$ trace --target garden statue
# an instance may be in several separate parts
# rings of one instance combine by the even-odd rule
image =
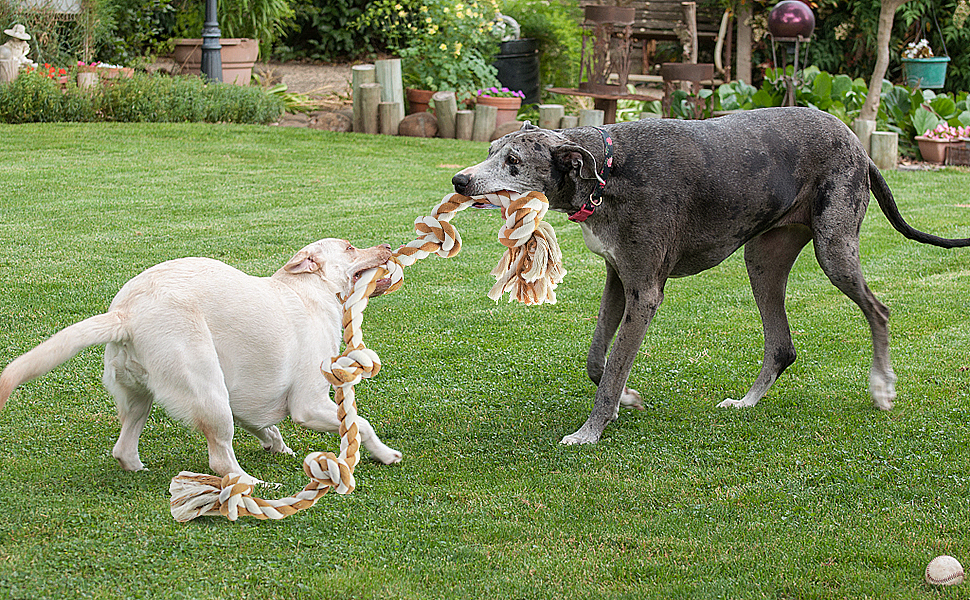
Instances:
[[[31,38],[22,24],[16,24],[10,29],[4,30],[4,33],[12,38],[2,45],[9,49],[13,58],[17,60],[20,66],[36,67],[37,63],[26,57],[30,50],[28,42]]]
[[[5,46],[0,46],[0,83],[8,83],[16,79],[19,69],[19,61],[14,58],[10,49]]]

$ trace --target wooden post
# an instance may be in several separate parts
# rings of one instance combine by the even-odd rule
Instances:
[[[595,109],[585,109],[579,111],[578,126],[602,126],[604,123],[604,111]]]
[[[752,28],[749,22],[752,17],[752,3],[743,3],[738,9],[737,19],[736,66],[733,79],[743,81],[751,85],[752,79],[752,60],[751,56],[752,42]]]
[[[562,117],[560,124],[560,128],[565,129],[574,128],[578,126],[579,117],[573,115],[566,115]]]
[[[476,104],[474,112],[474,122],[472,136],[472,141],[486,142],[490,141],[491,136],[496,127],[497,107],[481,104]]]
[[[690,1],[681,3],[684,11],[684,17],[690,39],[690,45],[688,58],[690,63],[696,64],[698,57],[698,41],[696,17],[696,2]]]
[[[360,87],[365,84],[376,83],[376,75],[375,66],[370,64],[352,66],[352,87],[353,109],[353,132],[364,132],[363,112],[362,112]]]
[[[897,166],[898,156],[898,133],[894,132],[889,132],[875,131],[871,133],[871,156],[873,161],[880,170],[895,170]]]
[[[381,91],[381,86],[376,83],[367,83],[360,86],[362,124],[362,132],[370,134],[375,134],[379,133],[378,119]]]
[[[871,136],[876,128],[876,121],[872,120],[854,119],[852,126],[852,130],[855,134],[862,144],[866,152],[870,157],[872,156],[871,147]]]
[[[538,127],[545,129],[556,129],[560,128],[561,119],[564,115],[564,106],[557,104],[539,104],[539,120]]]
[[[378,109],[380,126],[380,133],[386,135],[398,135],[400,122],[404,119],[404,105],[400,102],[380,102]]]
[[[456,118],[455,133],[456,139],[467,140],[472,140],[474,121],[474,112],[470,110],[459,110],[456,114]]]
[[[449,91],[440,91],[433,94],[432,99],[434,104],[435,114],[438,120],[439,137],[452,139],[456,136],[456,115],[458,110],[455,92]]]
[[[401,60],[396,58],[375,61],[375,70],[376,82],[382,86],[381,101],[393,103],[398,102],[404,105],[404,93],[402,79]]]

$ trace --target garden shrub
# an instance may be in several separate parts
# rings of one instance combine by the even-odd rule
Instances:
[[[0,119],[6,123],[53,122],[72,120],[67,118],[66,100],[57,80],[49,77],[42,71],[24,71],[16,80],[5,85],[0,85]]]
[[[281,59],[307,58],[313,60],[330,61],[346,57],[352,57],[383,49],[383,35],[378,27],[356,26],[369,3],[365,0],[298,0],[293,3],[294,14],[294,26],[287,31],[273,53]]]
[[[43,71],[22,73],[14,82],[0,87],[0,121],[8,123],[75,121],[160,122],[214,122],[264,124],[276,121],[283,112],[282,100],[258,88],[219,83],[208,84],[196,76],[170,77],[137,73],[130,79],[108,80],[92,90],[79,90],[73,80],[73,74],[69,75],[66,89],[62,90],[59,80],[47,77]]]

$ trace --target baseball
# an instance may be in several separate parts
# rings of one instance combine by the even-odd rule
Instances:
[[[965,576],[963,567],[957,559],[951,556],[944,555],[934,558],[927,566],[925,572],[925,580],[928,584],[940,586],[945,585],[957,585],[964,581]]]

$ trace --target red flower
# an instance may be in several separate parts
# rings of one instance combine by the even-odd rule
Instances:
[[[58,75],[65,76],[67,73],[66,69],[62,68],[61,68],[59,69],[58,70]]]

